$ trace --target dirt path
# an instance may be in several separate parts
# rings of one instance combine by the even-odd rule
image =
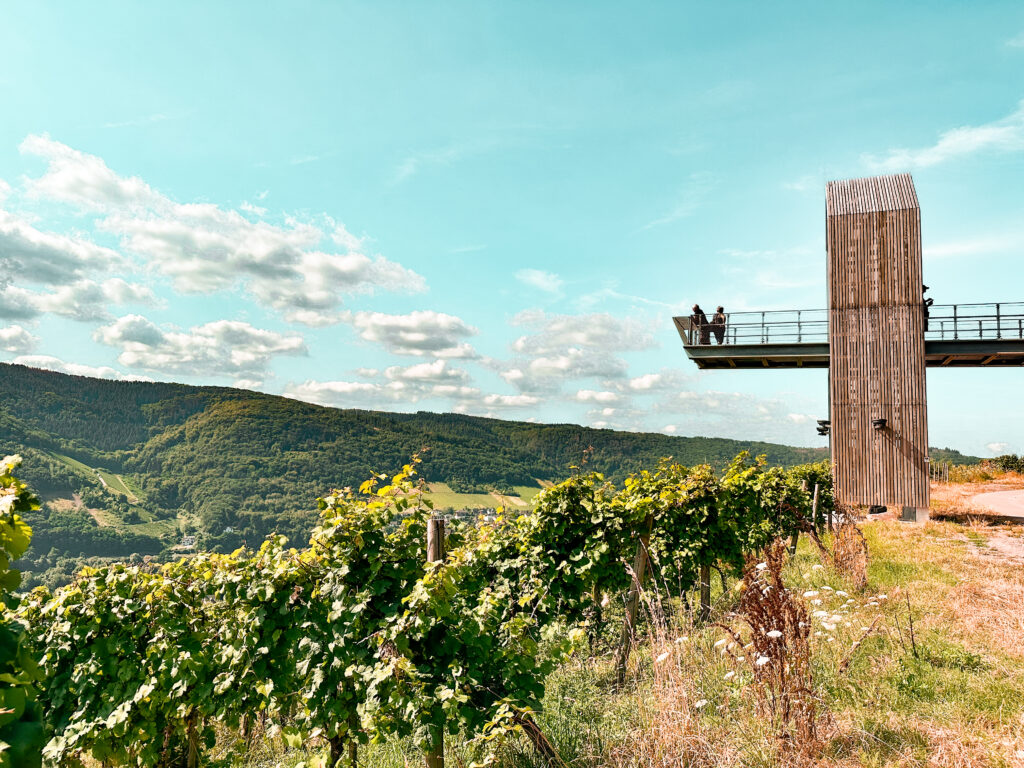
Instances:
[[[1004,517],[1024,520],[1024,490],[1006,490],[1000,491],[981,493],[976,494],[970,497],[970,505]]]

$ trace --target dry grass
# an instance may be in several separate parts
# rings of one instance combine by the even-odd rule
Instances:
[[[973,522],[969,526],[933,521],[923,525],[873,520],[862,527],[871,555],[862,589],[855,569],[838,569],[806,541],[781,576],[809,613],[809,677],[800,687],[815,692],[814,733],[779,740],[779,718],[765,709],[765,691],[747,664],[764,650],[749,645],[751,628],[738,618],[726,622],[729,632],[709,626],[693,626],[687,617],[662,623],[651,633],[634,674],[635,693],[629,694],[629,725],[591,765],[640,766],[850,766],[1024,766],[1024,569],[991,544],[1011,538],[1005,530]],[[850,531],[850,551],[863,553],[863,541]],[[768,619],[754,623],[754,631],[766,631]],[[799,638],[785,658],[799,655]],[[833,551],[848,546],[832,540]]]
[[[840,511],[837,517],[837,524],[833,537],[832,561],[834,567],[848,579],[853,587],[858,590],[864,589],[867,585],[868,547],[864,536],[851,511]]]

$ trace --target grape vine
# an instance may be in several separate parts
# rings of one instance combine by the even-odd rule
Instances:
[[[247,733],[255,720],[293,746],[318,737],[329,745],[330,763],[355,764],[360,743],[397,736],[408,737],[425,749],[443,732],[475,736],[482,745],[521,723],[540,707],[548,674],[587,639],[587,631],[602,622],[601,603],[630,587],[629,563],[646,522],[652,522],[651,557],[662,578],[683,590],[693,586],[701,565],[741,569],[745,555],[808,523],[811,501],[798,473],[770,468],[742,453],[720,477],[705,465],[688,469],[665,461],[655,470],[636,473],[618,490],[596,473],[580,474],[540,493],[531,511],[449,528],[445,559],[427,564],[426,529],[434,510],[415,479],[415,461],[393,477],[376,476],[356,491],[344,488],[320,500],[320,523],[303,549],[290,548],[283,537],[270,536],[257,551],[239,550],[229,555],[203,554],[158,567],[117,565],[84,569],[71,585],[52,594],[40,587],[17,609],[43,674],[40,696],[48,728],[47,760],[73,764],[87,755],[110,766],[194,766],[213,744],[218,722]]]

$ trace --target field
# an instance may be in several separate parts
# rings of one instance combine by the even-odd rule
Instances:
[[[496,509],[500,507],[506,507],[510,509],[523,508],[528,508],[531,501],[543,488],[540,484],[533,486],[514,486],[515,495],[456,493],[445,483],[434,482],[428,484],[429,492],[427,496],[437,509],[451,508],[455,510],[481,508]]]

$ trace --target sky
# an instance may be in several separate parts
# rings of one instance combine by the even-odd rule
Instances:
[[[813,420],[827,417],[827,371],[699,371],[686,357],[670,319],[695,303],[729,310],[819,308],[825,305],[824,183],[832,179],[910,171],[921,203],[925,278],[935,303],[1024,301],[1024,7],[1019,3],[643,3],[561,2],[17,3],[0,0],[0,360],[93,376],[238,386],[337,407],[458,412],[509,419],[821,445]],[[1024,369],[928,371],[930,443],[984,456],[1024,450]]]

